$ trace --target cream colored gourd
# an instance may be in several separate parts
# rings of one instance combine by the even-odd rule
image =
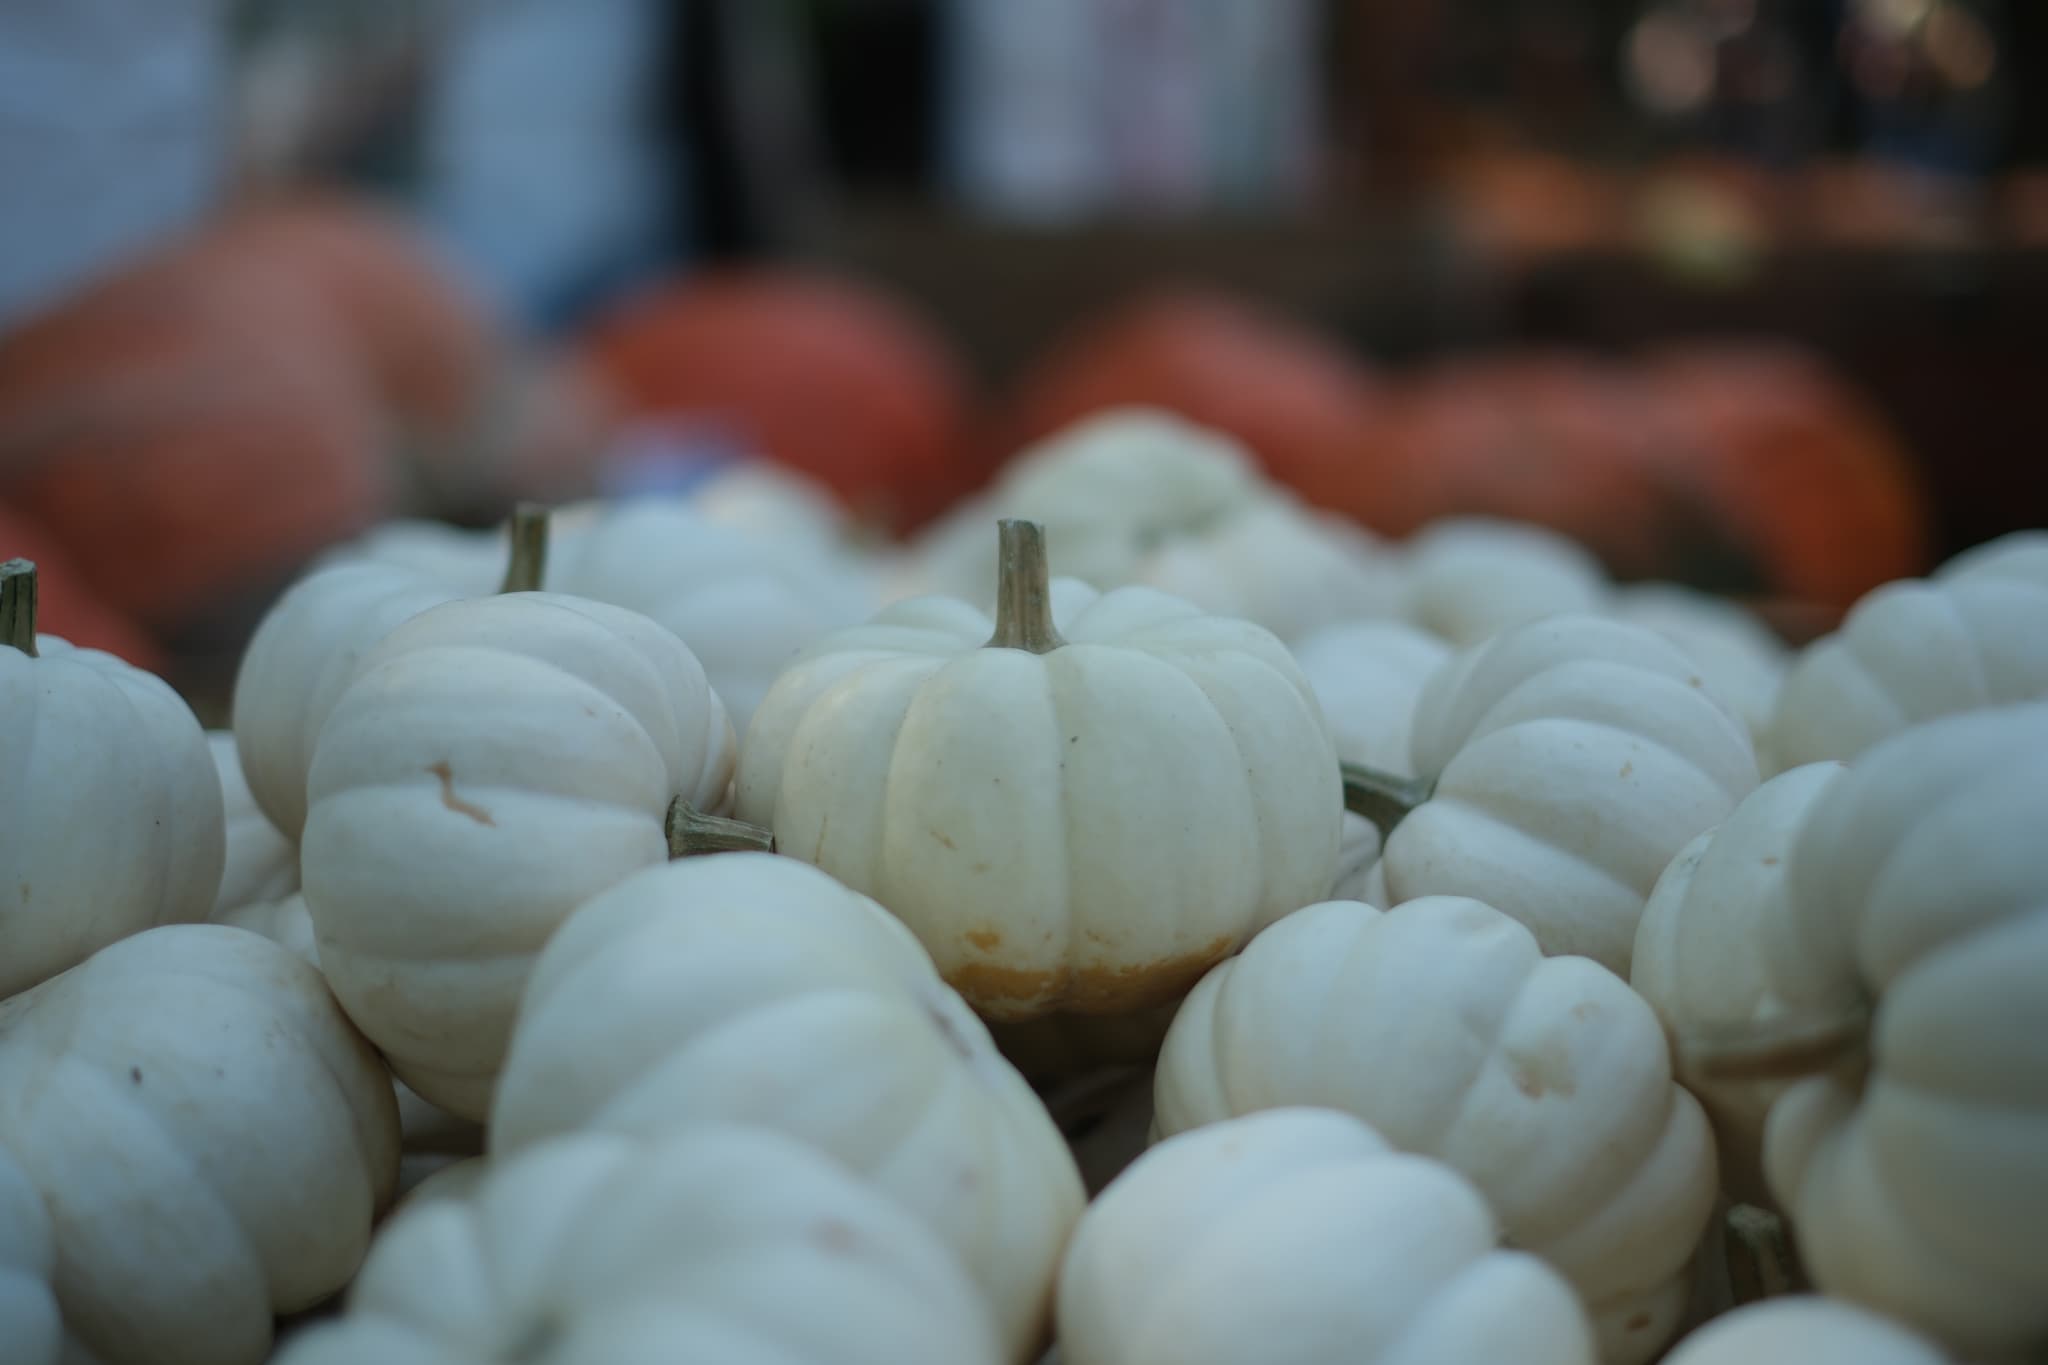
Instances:
[[[0,998],[16,994],[86,959],[101,946],[156,925],[203,920],[216,899],[225,855],[221,791],[202,730],[187,703],[161,679],[102,651],[75,648],[62,638],[36,634],[34,565],[17,559],[0,565]]]
[[[1769,1299],[1717,1317],[1682,1339],[1661,1365],[1951,1365],[1951,1359],[1926,1340],[1890,1320],[1845,1303],[1811,1295],[1791,1295]]]
[[[1689,840],[1726,818],[1758,781],[1753,751],[1743,725],[1708,690],[1698,668],[1671,643],[1647,629],[1603,617],[1567,613],[1516,627],[1461,653],[1431,676],[1416,709],[1411,741],[1417,782],[1363,781],[1356,771],[1346,779],[1350,808],[1390,828],[1381,862],[1387,890],[1396,903],[1426,895],[1466,895],[1482,900],[1530,926],[1546,953],[1587,955],[1625,977],[1640,912],[1659,875]]]
[[[1788,936],[1790,846],[1810,807],[1845,768],[1831,762],[1803,766],[1771,778],[1746,796],[1724,823],[1694,839],[1669,865],[1649,896],[1635,938],[1629,983],[1653,1006],[1679,1054],[1681,1080],[1701,1101],[1714,1125],[1723,1188],[1734,1200],[1767,1207],[1773,1202],[1762,1176],[1761,1151],[1765,1119],[1784,1084],[1767,1081],[1718,1081],[1685,1069],[1685,1042],[1770,1024],[1798,1007],[1775,992],[1768,960]]]
[[[1479,517],[1460,517],[1438,520],[1417,533],[1402,548],[1400,571],[1405,586],[1401,614],[1411,623],[1459,646],[1474,645],[1510,628],[1556,614],[1604,611],[1612,588],[1599,562],[1574,540],[1538,526]]]
[[[1790,650],[1762,619],[1740,604],[1673,583],[1651,582],[1621,586],[1614,594],[1612,611],[1620,619],[1650,628],[1674,642],[1699,666],[1711,689],[1728,702],[1750,731],[1753,743],[1763,743],[1779,692],[1790,666]]]
[[[849,562],[804,544],[774,541],[711,521],[680,500],[645,498],[621,502],[608,509],[563,552],[551,555],[547,583],[553,590],[610,602],[641,613],[673,631],[691,648],[740,732],[777,676],[800,650],[828,631],[861,622],[878,604],[876,587]]]
[[[59,1365],[64,1341],[63,1324],[52,1281],[56,1265],[56,1246],[49,1215],[40,1192],[5,1150],[0,1148],[0,1344],[5,1342],[12,1365]]]
[[[442,585],[456,596],[482,596],[497,590],[504,575],[510,544],[506,526],[480,531],[429,519],[397,518],[376,525],[362,535],[326,551],[315,562],[315,570],[345,563],[374,563],[411,573],[426,581]],[[560,539],[561,526],[551,526],[551,538]]]
[[[1811,643],[1797,656],[1780,692],[1762,752],[1774,770],[1827,759],[1851,760],[1891,733],[1939,716],[2048,696],[2048,531],[2025,531],[1976,547],[1945,563],[1930,579],[1887,583],[1858,601],[1837,631]]]
[[[1097,1198],[1077,1228],[1059,1283],[1059,1335],[1062,1365],[1391,1365],[1513,1361],[1520,1365],[1593,1365],[1595,1348],[1584,1311],[1569,1285],[1537,1257],[1499,1249],[1494,1217],[1472,1184],[1443,1163],[1392,1150],[1370,1127],[1345,1114],[1319,1109],[1276,1109],[1179,1134],[1147,1151]]]
[[[2048,810],[2048,702],[1951,715],[1910,728],[1869,748],[1813,802],[1790,855],[1790,934],[1766,957],[1773,990],[1799,1006],[1741,1050],[1720,1041],[1700,1062],[1721,1075],[1806,1075],[1773,1105],[1764,1134],[1765,1174],[1792,1222],[1803,1262],[1817,1288],[1896,1317],[1971,1359],[2018,1357],[2048,1345],[2048,1048],[2048,849],[2042,840],[2042,813]]]
[[[1307,1105],[1341,1109],[1367,1122],[1394,1147],[1446,1161],[1483,1192],[1512,1245],[1545,1258],[1571,1281],[1589,1306],[1607,1365],[1641,1365],[1670,1338],[1688,1295],[1687,1268],[1716,1198],[1712,1141],[1698,1103],[1672,1081],[1666,1044],[1653,1011],[1614,974],[1582,957],[1544,957],[1526,927],[1475,900],[1436,896],[1381,911],[1347,901],[1308,907],[1277,922],[1202,980],[1182,1006],[1162,1049],[1155,1085],[1156,1131],[1169,1135],[1256,1111]]]
[[[494,1160],[580,1127],[652,1134],[708,1119],[733,1120],[786,1131],[829,1153],[932,1225],[988,1296],[1005,1342],[1021,1352],[1040,1330],[1059,1253],[1084,1198],[1072,1155],[1038,1099],[898,920],[812,867],[761,852],[685,859],[637,874],[592,899],[565,922],[534,966],[490,1120],[489,1138]]]
[[[311,803],[301,853],[304,898],[313,920],[321,966],[348,1013],[389,1058],[397,1075],[429,1101],[464,1118],[482,1119],[533,954],[576,905],[631,873],[669,856],[665,820],[673,804],[709,812],[726,801],[734,759],[731,726],[694,656],[672,633],[619,607],[556,594],[521,592],[444,604],[403,623],[377,645],[325,720],[308,780]]]
[[[886,906],[915,930],[947,980],[988,1017],[1015,1021],[1061,1012],[1109,1015],[1168,1002],[1263,923],[1323,895],[1335,872],[1341,805],[1336,757],[1313,693],[1279,640],[1248,622],[1208,616],[1178,598],[1136,587],[1093,598],[1057,622],[1036,524],[1004,522],[1005,594],[994,621],[961,602],[937,597],[896,604],[865,625],[824,638],[778,680],[747,731],[737,787],[740,818],[773,827],[781,851],[813,863]]]
[[[688,505],[701,516],[717,524],[786,545],[805,546],[833,553],[851,554],[857,536],[846,509],[834,493],[822,483],[790,467],[763,459],[745,459],[723,466],[692,487]]]
[[[214,901],[212,918],[219,920],[245,908],[283,900],[296,892],[299,884],[297,847],[280,833],[256,803],[246,781],[232,731],[212,731],[206,735],[221,788],[225,821],[225,857],[220,889]]]
[[[97,1365],[256,1365],[270,1353],[274,1317],[319,1303],[349,1280],[366,1252],[373,1220],[391,1196],[398,1155],[397,1121],[388,1074],[375,1053],[345,1019],[314,969],[258,935],[219,925],[173,925],[145,931],[102,949],[86,962],[0,1005],[0,1142],[42,1194],[56,1245],[55,1287],[68,1330]]]
[[[978,1295],[950,1256],[915,1220],[812,1149],[773,1132],[710,1123],[660,1142],[589,1133],[543,1145],[486,1171],[468,1194],[411,1203],[394,1217],[350,1291],[345,1315],[310,1329],[282,1352],[276,1365],[651,1365],[663,1361],[731,1365],[1000,1365],[1002,1357]]]

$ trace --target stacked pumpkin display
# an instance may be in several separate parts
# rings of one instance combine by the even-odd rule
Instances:
[[[230,732],[208,736],[161,681],[35,631],[35,569],[0,573],[0,1341],[22,1365],[353,1365],[674,1360],[1111,1365],[1301,1362],[2010,1361],[2048,1344],[2048,862],[2033,834],[2048,803],[2048,536],[2023,533],[1866,596],[1838,633],[1794,654],[1741,608],[1669,585],[1617,585],[1577,543],[1536,527],[1468,518],[1389,542],[1296,500],[1229,437],[1160,410],[1116,409],[1037,443],[984,492],[890,553],[859,549],[811,490],[763,479],[736,497],[526,508],[495,532],[396,522],[334,550],[275,602],[243,657]]]

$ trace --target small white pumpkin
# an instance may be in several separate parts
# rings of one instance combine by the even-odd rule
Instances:
[[[1155,1087],[1156,1129],[1164,1136],[1264,1109],[1317,1105],[1344,1110],[1369,1124],[1394,1147],[1446,1161],[1480,1188],[1514,1246],[1545,1258],[1574,1284],[1590,1308],[1607,1365],[1641,1365],[1671,1337],[1690,1290],[1688,1265],[1714,1206],[1715,1175],[1711,1135],[1697,1102],[1672,1081],[1666,1043],[1653,1011],[1613,973],[1581,957],[1544,957],[1527,928],[1477,901],[1439,896],[1381,911],[1346,901],[1308,907],[1277,922],[1204,978],[1185,1001],[1162,1048]]]
[[[1414,625],[1396,620],[1357,620],[1325,628],[1294,644],[1294,657],[1315,692],[1328,723],[1339,759],[1399,776],[1411,776],[1411,733],[1415,710],[1428,679],[1452,657],[1453,649],[1440,638]]]
[[[206,735],[221,787],[225,824],[225,859],[220,888],[214,903],[212,919],[222,920],[224,913],[282,900],[296,893],[299,883],[297,846],[281,834],[256,803],[248,785],[232,731],[210,731]]]
[[[855,534],[846,509],[837,496],[822,483],[786,465],[763,459],[743,459],[719,468],[689,490],[689,504],[697,513],[713,522],[771,541],[843,553],[851,549]]]
[[[1351,809],[1391,826],[1380,865],[1394,902],[1441,894],[1478,898],[1530,926],[1547,953],[1587,955],[1625,977],[1643,902],[1672,858],[1695,836],[1726,818],[1759,780],[1747,730],[1709,691],[1695,664],[1655,632],[1600,616],[1563,614],[1515,627],[1462,652],[1432,675],[1416,708],[1411,748],[1417,782],[1386,782],[1352,769],[1346,778]]]
[[[0,563],[0,998],[16,994],[82,961],[105,944],[156,925],[204,920],[219,890],[225,853],[221,791],[203,731],[187,703],[161,679],[108,654],[35,632],[35,567],[24,560]]]
[[[483,1119],[531,958],[566,915],[591,895],[670,854],[665,822],[673,805],[713,811],[727,800],[734,760],[732,727],[694,656],[671,632],[626,609],[564,595],[524,592],[444,603],[398,626],[366,656],[355,682],[336,700],[322,729],[307,785],[312,804],[302,844],[303,894],[315,928],[321,967],[351,1017],[389,1058],[397,1075],[430,1102],[468,1119]]]
[[[609,602],[642,613],[675,633],[691,648],[740,732],[777,676],[800,650],[828,631],[858,623],[877,607],[878,589],[851,561],[833,558],[805,544],[780,543],[709,520],[682,500],[642,498],[617,502],[550,561],[546,581],[552,590]]]
[[[1016,1021],[1063,1011],[1110,1016],[1170,1001],[1263,923],[1322,896],[1334,875],[1342,808],[1337,760],[1314,694],[1280,641],[1251,623],[1216,617],[1153,589],[1124,588],[1091,600],[1057,626],[1040,528],[1031,522],[1003,522],[1005,592],[994,621],[962,602],[932,597],[890,606],[866,625],[825,637],[782,676],[755,716],[744,745],[737,789],[740,818],[772,827],[780,847],[878,900],[915,930],[947,980],[988,1017]]]
[[[1947,562],[1928,580],[1902,580],[1878,587],[1855,604],[1839,629],[1803,649],[1784,681],[1762,750],[1776,770],[1825,759],[1852,760],[1876,742],[1913,724],[1948,714],[2048,696],[2048,531],[2025,531],[1974,548]]]
[[[360,536],[329,549],[314,561],[314,570],[345,563],[376,563],[411,573],[428,582],[437,583],[460,596],[481,596],[496,591],[504,575],[510,542],[504,527],[476,530],[428,519],[398,518],[379,523]]]
[[[1710,687],[1729,703],[1759,744],[1767,731],[1779,691],[1790,666],[1791,655],[1784,642],[1762,619],[1741,604],[1673,583],[1649,582],[1625,585],[1614,593],[1612,612],[1620,619],[1648,627],[1676,643],[1700,668]]]
[[[1812,804],[1790,851],[1790,933],[1765,957],[1773,991],[1798,1006],[1766,1030],[1746,1059],[1722,1041],[1713,1068],[1726,1075],[1745,1060],[1753,1074],[1807,1074],[1772,1106],[1764,1135],[1765,1173],[1793,1225],[1804,1263],[1817,1288],[1896,1317],[1968,1357],[2037,1352],[2048,1339],[2048,1048],[2048,858],[2040,823],[2048,805],[2048,702],[1954,714],[1910,728],[1867,749]]]
[[[1403,615],[1409,622],[1461,647],[1479,643],[1505,630],[1555,614],[1598,612],[1609,602],[1610,584],[1600,563],[1576,541],[1542,527],[1481,517],[1456,517],[1433,522],[1402,545]]]
[[[1021,1351],[1038,1335],[1058,1257],[1084,1197],[1073,1158],[1036,1095],[995,1049],[979,1019],[938,978],[927,955],[897,919],[812,867],[766,853],[731,853],[676,861],[635,875],[589,901],[563,924],[534,966],[488,1127],[493,1160],[580,1127],[653,1134],[707,1119],[735,1120],[789,1132],[838,1158],[933,1226],[987,1294],[1005,1341]]]
[[[270,1350],[274,1316],[315,1305],[348,1282],[366,1252],[373,1220],[391,1197],[398,1156],[397,1120],[388,1074],[374,1051],[346,1021],[315,969],[254,933],[219,925],[174,925],[146,931],[104,948],[84,963],[0,1005],[0,1141],[43,1195],[56,1245],[55,1288],[69,1331],[99,1365],[257,1365]]]
[[[0,1148],[0,1343],[5,1343],[11,1365],[59,1365],[64,1339],[63,1324],[53,1285],[56,1263],[55,1238],[42,1196],[19,1165]]]
[[[1847,1303],[1810,1295],[1789,1295],[1758,1302],[1715,1318],[1685,1337],[1664,1360],[1662,1365],[1951,1365],[1950,1358],[1928,1341],[1892,1321]]]
[[[1801,766],[1771,779],[1746,796],[1724,823],[1700,835],[1675,857],[1655,885],[1638,924],[1629,983],[1653,1006],[1680,1055],[1680,1078],[1702,1102],[1714,1124],[1724,1190],[1735,1200],[1768,1207],[1772,1202],[1762,1174],[1761,1147],[1766,1116],[1783,1083],[1717,1081],[1685,1069],[1683,1046],[1688,1040],[1769,1024],[1788,1015],[1788,1004],[1774,992],[1768,959],[1789,934],[1789,847],[1809,809],[1844,767],[1831,762]]]
[[[1059,1282],[1058,1315],[1062,1365],[1300,1365],[1508,1361],[1524,1365],[1594,1365],[1594,1345],[1585,1313],[1570,1285],[1534,1255],[1498,1249],[1499,1232],[1486,1202],[1467,1180],[1441,1162],[1392,1150],[1366,1123],[1328,1109],[1284,1108],[1223,1121],[1166,1139],[1140,1157],[1093,1202],[1076,1230]]]
[[[588,1133],[542,1145],[486,1171],[466,1195],[413,1202],[393,1217],[352,1289],[342,1318],[307,1329],[279,1355],[277,1365],[521,1365],[540,1361],[636,1365],[683,1361],[738,1365],[999,1365],[1003,1360],[979,1297],[946,1250],[909,1216],[812,1149],[773,1132],[709,1123],[659,1142]]]

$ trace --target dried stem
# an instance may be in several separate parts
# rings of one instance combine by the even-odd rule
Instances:
[[[36,566],[29,560],[16,558],[0,564],[0,645],[10,646],[32,657],[36,657],[37,609],[38,586]]]
[[[506,569],[499,591],[505,593],[539,591],[544,580],[549,544],[549,509],[541,504],[522,502],[515,506],[509,521],[509,555]]]
[[[725,852],[752,851],[776,852],[776,842],[771,830],[748,822],[698,812],[681,797],[676,797],[667,811],[665,828],[670,859]]]
[[[1430,799],[1434,786],[1433,781],[1417,778],[1404,778],[1357,764],[1343,763],[1341,767],[1345,809],[1374,823],[1384,839],[1413,810]]]
[[[1742,1203],[1730,1209],[1725,1219],[1727,1269],[1733,1306],[1739,1307],[1765,1298],[1797,1293],[1804,1285],[1785,1226],[1775,1213]]]
[[[1055,626],[1052,613],[1049,567],[1044,544],[1044,528],[1039,523],[1018,519],[999,520],[999,547],[995,629],[986,647],[1018,649],[1044,655],[1066,644]]]

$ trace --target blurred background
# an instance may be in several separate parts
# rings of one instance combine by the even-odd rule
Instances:
[[[1793,639],[1827,628],[1861,592],[2007,530],[2048,523],[2048,478],[2031,409],[2048,359],[2048,6],[2023,0],[96,0],[9,0],[0,23],[0,550],[42,563],[45,629],[117,649],[201,693],[223,683],[257,613],[321,550],[399,515],[487,525],[515,501],[682,487],[736,458],[765,457],[816,477],[882,537],[907,535],[982,484],[1019,447],[1096,408],[1163,404],[1240,435],[1276,479],[1390,537],[1453,513],[1516,516],[1578,536],[1622,579],[1669,578],[1755,602]]]

